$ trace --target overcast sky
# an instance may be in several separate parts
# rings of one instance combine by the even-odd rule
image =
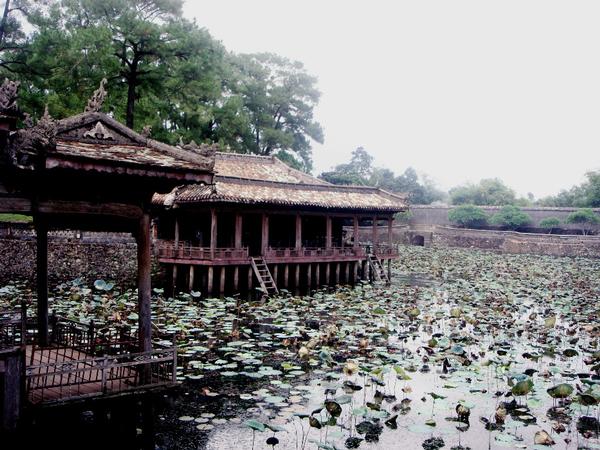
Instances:
[[[401,173],[409,166],[431,176],[442,189],[488,177],[498,177],[523,195],[530,191],[540,198],[583,181],[585,172],[600,167],[600,1],[506,0],[377,1],[331,0],[241,0],[187,1],[184,11],[233,52],[272,52],[303,62],[310,73],[317,76],[322,97],[315,116],[325,130],[325,144],[313,146],[315,174],[348,160],[355,147],[364,146],[375,158],[375,164]]]

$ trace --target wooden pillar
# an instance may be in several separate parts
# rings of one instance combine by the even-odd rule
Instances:
[[[238,293],[239,287],[239,266],[237,265],[234,266],[233,283],[233,288],[235,293]]]
[[[248,290],[248,294],[252,294],[253,276],[253,270],[251,266],[248,266],[247,278]]]
[[[368,279],[368,267],[369,267],[366,260],[363,260],[362,263],[362,268],[361,272],[362,276],[362,280],[367,281]]]
[[[137,237],[137,251],[138,273],[137,279],[138,283],[138,312],[139,322],[138,327],[140,351],[146,352],[152,350],[151,304],[151,253],[150,230],[150,215],[145,211],[139,221]]]
[[[353,246],[356,250],[359,246],[359,225],[358,220],[359,222],[358,216],[355,215],[353,219],[353,227],[354,239]]]
[[[235,248],[237,249],[241,249],[242,247],[242,234],[243,222],[242,215],[238,213],[235,216]]]
[[[37,295],[38,342],[40,346],[46,346],[49,344],[48,321],[48,240],[47,236],[48,230],[47,224],[44,219],[40,219],[35,222],[36,236],[36,273]],[[148,229],[148,242],[149,240],[149,227]]]
[[[308,292],[310,295],[310,291],[312,287],[312,264],[309,263],[307,266],[307,286]]]
[[[192,291],[194,289],[195,273],[195,267],[192,265],[190,265],[189,270],[189,286],[188,284],[189,291]]]
[[[388,219],[388,244],[390,248],[392,247],[393,243],[393,225],[394,217],[392,216],[391,215]]]
[[[173,296],[175,296],[177,292],[177,282],[178,272],[178,268],[177,264],[173,264],[172,273],[172,288]]]
[[[218,228],[216,208],[211,208],[210,213],[211,211],[211,225],[210,232],[211,236],[210,241],[210,250],[211,258],[214,258],[215,254],[215,250],[217,246],[217,237],[218,239],[217,230]],[[212,283],[210,280],[209,282],[212,287]]]
[[[296,264],[295,267],[295,291],[298,292],[300,287],[300,264]]]
[[[372,244],[373,248],[372,249],[372,253],[376,253],[376,249],[378,242],[378,235],[377,222],[377,218],[376,216],[371,220],[373,220],[372,229]]]
[[[261,247],[263,257],[265,255],[269,245],[269,217],[266,213],[262,213],[262,224]]]
[[[284,266],[284,288],[287,289],[289,288],[289,265],[287,262]]]
[[[327,285],[331,285],[330,272],[330,267],[331,263],[327,262],[326,264],[325,262],[325,284]]]
[[[302,247],[302,218],[300,214],[296,214],[295,229],[295,249],[299,251]]]
[[[331,218],[328,214],[326,217],[326,248],[328,249],[332,247],[332,220]]]
[[[273,267],[272,276],[274,281],[277,286],[278,282],[278,264],[275,264]]]
[[[175,217],[174,228],[174,247],[177,248],[179,244],[180,232],[179,221],[178,217]]]
[[[336,285],[339,284],[340,274],[340,263],[338,262],[336,263],[335,264],[335,283]]]
[[[319,288],[320,284],[320,271],[321,265],[320,263],[316,263],[315,270],[315,285],[317,289]]]
[[[222,266],[220,269],[220,275],[219,296],[223,296],[225,291],[226,271],[226,266]]]
[[[354,285],[357,283],[358,279],[358,261],[356,261],[352,263],[353,265],[353,274],[352,285]]]
[[[345,263],[345,274],[344,281],[346,284],[350,284],[350,263],[348,262]]]
[[[387,262],[387,272],[388,278],[391,282],[391,259],[388,259]]]
[[[214,267],[211,265],[212,266],[208,266],[207,283],[207,296],[212,296],[213,292],[214,271]]]

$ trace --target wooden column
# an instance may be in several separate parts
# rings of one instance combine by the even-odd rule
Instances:
[[[219,296],[223,296],[225,291],[226,271],[226,266],[222,266],[220,269],[220,275]]]
[[[40,346],[47,346],[49,343],[48,326],[48,240],[47,236],[48,230],[47,224],[44,219],[38,219],[35,224],[36,234],[36,270],[37,300],[38,340]],[[149,239],[149,227],[148,229],[148,241]]]
[[[346,284],[350,284],[350,263],[348,262],[345,263],[345,270],[344,281]]]
[[[269,216],[263,212],[262,217],[262,224],[261,247],[263,257],[265,255],[269,245]]]
[[[352,284],[354,285],[357,283],[358,279],[358,261],[356,261],[352,263],[353,265],[353,275]]]
[[[392,247],[393,243],[393,225],[394,217],[392,216],[391,215],[388,219],[388,244],[390,248]]]
[[[330,269],[331,263],[327,262],[326,264],[325,262],[325,284],[329,286],[330,285],[331,285],[330,273]]]
[[[177,248],[179,243],[180,233],[179,221],[178,217],[175,217],[174,226],[174,244],[175,248]]]
[[[331,218],[328,214],[326,217],[326,248],[328,249],[332,247],[332,220]]]
[[[295,229],[295,248],[296,250],[300,250],[302,246],[302,218],[300,214],[296,214]]]
[[[312,264],[309,263],[307,266],[307,284],[308,292],[310,295],[310,291],[312,287]]]
[[[336,285],[339,284],[340,276],[340,263],[338,262],[336,263],[335,264],[335,283]]]
[[[214,271],[214,267],[212,266],[208,266],[207,283],[207,296],[212,296],[213,291]]]
[[[251,266],[248,266],[247,280],[248,288],[248,294],[252,295],[253,276],[253,270]]]
[[[239,287],[239,266],[235,264],[234,269],[233,280],[233,284],[234,292],[237,293],[238,293]]]
[[[215,254],[215,250],[217,246],[217,237],[218,239],[217,230],[218,228],[216,208],[211,208],[210,213],[211,211],[211,226],[210,231],[211,235],[210,240],[210,248],[211,258],[214,258]],[[208,283],[212,285],[211,281]]]
[[[177,292],[177,282],[178,272],[178,268],[177,264],[173,264],[172,273],[172,291],[174,296]]]
[[[316,263],[315,270],[315,285],[317,289],[320,287],[320,269],[321,265],[320,263]]]
[[[284,266],[284,287],[285,289],[289,289],[289,265],[287,262]]]
[[[189,270],[189,283],[188,287],[190,291],[192,291],[194,287],[195,275],[195,267],[192,265],[190,265]]]
[[[377,222],[377,218],[376,216],[371,220],[373,220],[372,229],[372,244],[373,248],[372,249],[372,253],[376,253],[376,249],[378,242],[378,235]]]
[[[359,246],[359,225],[358,220],[359,222],[358,216],[355,215],[353,218],[353,227],[354,239],[353,246],[356,250]]]
[[[242,234],[243,222],[242,215],[238,213],[235,216],[235,248],[237,249],[241,249],[242,247]]]
[[[392,281],[391,280],[391,259],[388,259],[387,262],[387,270],[388,280]]]
[[[274,281],[277,286],[278,282],[278,264],[275,264],[273,267],[272,276]]]
[[[295,291],[298,292],[300,288],[300,264],[296,264],[295,267]]]
[[[152,350],[151,303],[151,253],[150,230],[150,215],[145,211],[139,221],[137,237],[137,251],[138,273],[137,279],[138,283],[138,312],[139,322],[138,327],[140,351],[146,352]]]

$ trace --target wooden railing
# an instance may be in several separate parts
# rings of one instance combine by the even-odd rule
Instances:
[[[345,247],[332,247],[328,248],[322,247],[303,247],[299,249],[283,247],[284,248],[268,248],[265,252],[265,259],[270,260],[281,258],[310,258],[329,257],[333,258],[338,257],[359,257],[364,255],[364,249],[359,247],[355,248],[351,246]]]
[[[391,246],[387,244],[379,244],[371,248],[375,255],[381,258],[390,257],[396,257],[399,255],[398,246],[394,245]]]
[[[207,260],[222,259],[247,259],[249,255],[247,247],[238,248],[220,247],[213,249],[209,247],[200,247],[194,246],[184,243],[180,243],[176,246],[173,242],[167,241],[157,241],[156,246],[159,258],[182,259]]]
[[[176,348],[161,350],[154,350],[147,352],[60,361],[33,365],[29,365],[26,369],[26,383],[29,400],[33,403],[43,402],[47,403],[120,393],[133,390],[146,389],[176,384],[177,355]]]

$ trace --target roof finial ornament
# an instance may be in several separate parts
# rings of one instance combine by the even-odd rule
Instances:
[[[101,108],[108,92],[104,88],[107,82],[107,78],[103,78],[100,83],[99,88],[95,90],[92,96],[89,100],[85,108],[85,112],[98,112]]]
[[[18,89],[20,82],[16,81],[12,81],[7,78],[5,78],[0,88],[0,111],[5,112],[17,112],[17,106],[16,102],[18,94]]]

